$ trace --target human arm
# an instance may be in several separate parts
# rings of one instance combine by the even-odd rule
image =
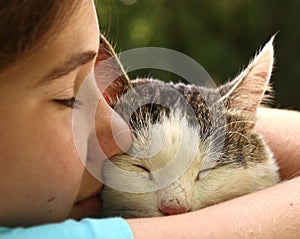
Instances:
[[[289,179],[293,177],[300,176],[300,112],[289,110],[274,109],[264,108],[259,108],[258,115],[257,130],[262,133],[267,143],[270,147],[273,152],[278,163],[280,168],[280,174],[282,179]]]
[[[299,238],[300,232],[300,161],[299,163],[300,153],[299,141],[300,135],[300,113],[292,111],[272,109],[259,109],[258,116],[257,130],[261,132],[269,144],[275,155],[281,168],[281,177],[284,179],[299,175],[293,179],[267,189],[194,212],[173,216],[156,218],[136,219],[129,219],[128,221],[136,239],[145,238],[162,238],[233,238],[270,238],[274,239],[279,238]]]
[[[299,238],[300,232],[300,177],[294,179],[278,185],[274,187],[251,194],[194,212],[173,216],[156,218],[136,219],[129,219],[128,222],[136,239],[152,239],[155,234],[155,238],[170,238],[174,239],[179,238],[200,239],[228,238],[233,239],[238,238],[242,238],[246,239],[251,238],[261,239],[270,238],[275,239],[279,238],[294,239]]]

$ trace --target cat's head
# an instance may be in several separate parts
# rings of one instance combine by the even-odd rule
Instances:
[[[110,99],[116,109],[130,124],[134,133],[133,145],[127,154],[114,157],[105,163],[103,169],[103,176],[106,184],[101,195],[103,202],[103,209],[100,215],[105,216],[119,215],[126,217],[141,217],[174,214],[195,210],[273,185],[278,182],[277,167],[270,151],[260,136],[254,129],[256,118],[256,112],[268,88],[274,60],[273,43],[273,37],[241,73],[234,79],[216,89],[208,89],[201,87],[180,84],[164,83],[156,80],[146,79],[140,79],[130,82],[126,79],[117,78],[118,87],[122,86]],[[205,104],[205,99],[216,99],[211,105]],[[121,104],[116,103],[117,98],[121,98]],[[177,93],[181,94],[185,97],[177,97]],[[126,94],[135,87],[131,94]],[[114,88],[109,88],[107,95]],[[149,104],[149,98],[153,104]],[[212,111],[218,112],[212,115]]]

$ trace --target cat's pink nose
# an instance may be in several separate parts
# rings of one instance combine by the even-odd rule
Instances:
[[[179,205],[175,207],[170,206],[166,206],[162,205],[159,209],[163,214],[168,215],[172,215],[185,213],[189,211],[189,209],[187,207]]]

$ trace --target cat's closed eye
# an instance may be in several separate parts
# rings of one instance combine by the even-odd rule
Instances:
[[[146,167],[142,165],[136,164],[131,164],[134,166],[142,170],[147,173],[148,173],[150,181],[151,180],[153,180],[154,179],[152,174],[150,170]]]
[[[197,176],[196,180],[199,181],[205,177],[210,171],[215,169],[215,167],[211,167],[209,168],[203,169],[199,171]]]

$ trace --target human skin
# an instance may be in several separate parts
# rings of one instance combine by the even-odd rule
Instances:
[[[128,221],[133,231],[135,238],[151,239],[155,234],[155,238],[168,238],[211,239],[218,238],[227,239],[244,238],[267,239],[265,238],[280,239],[284,238],[291,239],[295,239],[299,238],[300,232],[300,191],[299,193],[300,177],[294,179],[265,190],[251,194],[194,212],[173,216],[156,218],[136,219],[130,219]]]
[[[276,158],[280,168],[280,174],[282,179],[286,180],[300,175],[300,131],[299,127],[300,123],[300,113],[296,111],[265,108],[259,108],[258,113],[258,121],[256,129],[263,134],[263,135],[274,154]]]
[[[92,197],[100,191],[102,184],[91,176],[84,166],[84,161],[89,160],[85,158],[79,158],[73,138],[72,125],[72,108],[60,104],[56,100],[69,99],[73,97],[83,81],[92,70],[99,44],[99,29],[92,0],[83,0],[75,11],[66,27],[57,32],[55,36],[50,37],[48,41],[32,55],[27,56],[15,64],[0,73],[0,196],[0,226],[34,225],[64,220],[69,217],[80,218],[87,216],[94,216],[101,207],[99,197]],[[125,123],[107,104],[102,97],[99,102],[95,116],[95,127],[99,143],[105,153],[99,156],[99,160],[122,152],[130,147],[131,141],[130,131]],[[81,64],[66,75],[48,81],[44,79],[53,68],[63,65],[72,55],[87,52],[95,52],[88,55],[86,63]],[[86,142],[86,146],[89,150],[87,158],[93,153],[88,144],[88,131],[86,138],[82,140]],[[114,139],[112,133],[112,126],[118,134],[118,145]],[[96,89],[88,92],[90,98],[96,97]],[[83,105],[89,103],[83,101]]]

